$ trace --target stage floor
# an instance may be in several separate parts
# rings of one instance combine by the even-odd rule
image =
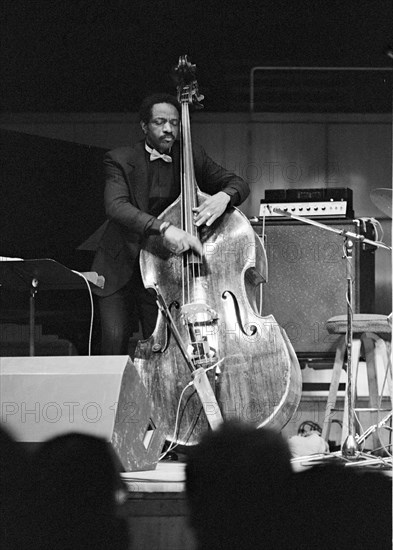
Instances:
[[[149,493],[160,492],[179,493],[185,491],[185,462],[177,461],[165,461],[157,462],[157,467],[153,470],[123,473],[121,475],[130,492],[144,492]],[[300,457],[292,459],[291,463],[294,471],[300,471],[322,462],[326,463],[335,462],[345,462],[346,467],[359,468],[372,468],[378,470],[386,463],[384,470],[387,475],[391,475],[391,470],[387,469],[389,464],[388,459],[383,459],[371,457],[352,461],[349,460],[345,461],[340,457],[340,453],[327,453]]]
[[[184,491],[185,487],[185,463],[178,461],[162,461],[157,464],[156,469],[147,471],[131,472],[121,474],[123,480],[126,484],[130,492],[145,492],[149,493],[156,492],[163,493],[161,492],[179,493]]]

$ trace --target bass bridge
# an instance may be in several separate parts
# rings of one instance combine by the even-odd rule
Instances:
[[[212,365],[217,362],[218,346],[218,313],[204,302],[194,302],[186,304],[181,307],[181,318],[183,323],[187,329],[189,338],[187,348],[192,361],[196,367],[207,367]]]

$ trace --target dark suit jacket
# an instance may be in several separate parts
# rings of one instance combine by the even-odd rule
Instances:
[[[105,277],[105,290],[96,290],[96,294],[107,296],[115,292],[127,283],[132,275],[135,261],[138,256],[142,240],[149,235],[159,233],[161,221],[147,213],[149,199],[148,178],[148,155],[144,149],[144,140],[139,142],[133,147],[120,147],[109,152],[104,156],[105,178],[105,208],[108,219],[104,228],[99,228],[102,233],[93,263],[92,270]],[[211,195],[223,190],[231,196],[230,206],[241,204],[249,194],[249,188],[246,182],[233,173],[227,171],[212,160],[200,146],[193,146],[193,152],[195,176],[200,189]],[[180,184],[180,158],[179,143],[175,142],[172,150],[176,183]]]

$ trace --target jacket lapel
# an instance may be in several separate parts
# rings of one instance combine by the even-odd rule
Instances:
[[[175,189],[178,189],[180,194],[180,146],[179,141],[175,141],[174,146],[173,144],[172,155],[174,168],[174,177]]]
[[[148,167],[144,150],[144,141],[137,143],[135,147],[135,154],[132,159],[128,160],[128,164],[134,168],[130,173],[129,178],[129,184],[131,196],[134,195],[135,205],[138,208],[143,211],[147,211],[149,198],[149,189],[147,184],[148,180]]]

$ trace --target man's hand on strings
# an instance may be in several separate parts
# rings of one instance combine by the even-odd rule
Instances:
[[[198,238],[177,227],[170,225],[165,231],[163,240],[165,247],[175,254],[179,255],[189,250],[192,250],[201,256],[203,255],[203,251],[202,244]]]
[[[226,193],[221,191],[216,194],[209,197],[199,206],[193,209],[194,215],[194,224],[198,227],[204,224],[207,226],[209,226],[224,213],[230,200],[230,196]]]

